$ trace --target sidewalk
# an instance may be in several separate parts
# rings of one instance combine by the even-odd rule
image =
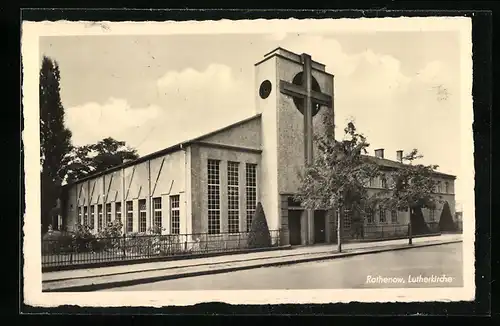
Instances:
[[[335,244],[298,247],[292,249],[230,255],[174,261],[158,262],[120,266],[75,270],[42,273],[42,291],[90,291],[115,287],[124,286],[177,278],[229,272],[239,270],[288,264],[345,257],[355,255],[394,250],[408,249],[416,247],[457,242],[462,240],[462,234],[444,234],[439,236],[414,238],[412,247],[408,245],[408,239],[344,244],[341,253],[337,253]]]

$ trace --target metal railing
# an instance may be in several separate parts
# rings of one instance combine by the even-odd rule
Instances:
[[[375,225],[362,225],[358,226],[352,225],[350,230],[346,233],[347,239],[360,240],[375,240],[388,238],[399,237],[404,237],[408,235],[408,224],[377,224]]]
[[[270,245],[263,245],[253,246],[248,240],[252,233],[248,232],[211,234],[206,233],[169,235],[151,234],[127,234],[117,237],[97,237],[79,238],[69,233],[56,239],[42,240],[42,267],[49,267],[98,263],[171,256],[208,254],[240,251],[246,249],[276,247],[280,245],[280,230],[271,230],[269,233],[271,241]]]
[[[390,224],[392,223],[382,224],[373,224],[357,225],[353,224],[350,228],[344,231],[343,236],[344,240],[380,240],[394,238],[401,238],[408,237],[410,233],[410,229],[409,224]],[[439,224],[438,222],[426,222],[426,229],[415,232],[415,229],[412,230],[412,235],[414,236],[440,233]]]

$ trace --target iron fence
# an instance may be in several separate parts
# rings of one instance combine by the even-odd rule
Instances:
[[[378,224],[374,225],[363,225],[353,228],[350,233],[351,239],[358,240],[376,240],[380,239],[400,237],[404,237],[408,236],[408,232],[409,228],[407,224]]]
[[[378,224],[352,225],[350,229],[346,230],[343,234],[346,240],[379,240],[395,238],[403,238],[409,236],[409,224],[392,224],[388,223],[386,224]],[[426,222],[425,225],[427,227],[422,230],[412,230],[412,235],[415,236],[429,234],[435,234],[440,233],[439,223],[435,222]]]
[[[202,233],[192,234],[160,235],[126,234],[119,237],[93,237],[81,238],[70,235],[49,240],[42,240],[42,267],[51,267],[84,264],[88,264],[159,257],[208,254],[240,251],[246,249],[256,248],[248,240],[252,232],[241,232],[237,233],[224,233],[214,234]],[[280,230],[270,230],[271,245],[259,245],[258,248],[275,247],[280,246]]]

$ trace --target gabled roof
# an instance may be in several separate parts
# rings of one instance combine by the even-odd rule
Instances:
[[[256,119],[260,119],[261,115],[260,113],[253,116],[224,127],[203,135],[174,145],[152,153],[141,157],[135,160],[126,162],[122,164],[97,173],[91,174],[75,181],[67,184],[62,187],[66,187],[71,185],[94,178],[123,169],[123,168],[132,166],[143,162],[175,152],[182,149],[190,144],[198,142],[206,138],[222,132],[235,127],[239,126],[248,122]]]
[[[368,155],[364,155],[366,158],[370,160],[379,165],[388,169],[398,169],[406,165],[406,164],[400,162],[378,157]],[[440,176],[445,178],[456,179],[456,176],[436,171],[433,173],[437,176]]]

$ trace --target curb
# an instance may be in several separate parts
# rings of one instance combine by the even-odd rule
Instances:
[[[217,269],[183,273],[170,275],[140,278],[131,280],[118,281],[98,284],[92,284],[76,286],[72,286],[52,289],[42,290],[42,292],[89,292],[114,288],[130,286],[169,280],[207,275],[219,274],[245,270],[269,267],[284,266],[316,261],[321,261],[348,257],[360,255],[372,254],[391,251],[395,251],[426,247],[440,245],[460,243],[464,240],[450,240],[445,242],[416,244],[390,248],[385,248],[355,251],[343,253],[338,253],[317,257],[312,257],[294,260],[267,263],[263,263],[244,266],[240,266]]]
[[[165,271],[177,268],[179,267],[162,267],[160,268],[155,268],[147,269],[139,271],[132,271],[113,273],[94,276],[71,277],[65,278],[45,280],[42,280],[42,284],[45,283],[53,283],[62,281],[66,281],[74,279],[91,278],[111,276],[115,276],[133,273],[144,272],[153,272],[163,270]],[[215,264],[219,264],[236,263],[252,261],[260,261],[268,259],[279,258],[285,258],[308,255],[303,253],[294,253],[281,256],[273,257],[263,257],[246,259],[232,260],[234,261],[215,263],[203,263],[186,266],[187,267],[191,267],[212,266]],[[318,254],[331,254],[331,250],[315,253]],[[286,250],[291,249],[291,246],[286,246],[281,249]],[[229,256],[228,252],[220,255],[221,256]],[[263,252],[271,251],[273,250],[260,250]]]

